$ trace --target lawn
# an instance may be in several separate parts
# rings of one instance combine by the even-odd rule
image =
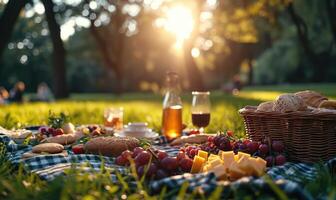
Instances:
[[[157,95],[141,93],[137,94],[133,93],[119,96],[104,94],[74,94],[68,99],[58,101],[54,103],[25,103],[21,105],[10,105],[1,107],[0,118],[0,125],[8,128],[32,125],[46,124],[49,111],[56,113],[63,112],[70,116],[71,121],[76,124],[102,123],[102,117],[104,108],[109,107],[124,107],[124,123],[146,121],[154,130],[159,131],[161,124],[161,108],[162,99],[161,95]],[[78,172],[71,172],[72,175],[66,179],[60,178],[48,183],[40,180],[34,174],[26,174],[20,169],[12,169],[2,154],[0,162],[0,199],[4,198],[23,199],[33,198],[38,199],[56,199],[60,198],[67,199],[110,199],[112,195],[119,195],[118,198],[125,197],[120,195],[131,195],[127,197],[137,199],[140,197],[149,198],[145,184],[139,183],[138,187],[135,191],[126,187],[126,184],[122,187],[112,184],[105,172],[98,173],[94,175],[77,175]],[[336,84],[326,84],[324,85],[306,85],[255,87],[247,88],[236,96],[225,94],[218,91],[212,92],[211,97],[212,104],[211,119],[211,123],[207,129],[208,132],[215,132],[228,129],[234,130],[239,137],[244,137],[244,128],[242,120],[238,113],[238,109],[246,105],[256,105],[262,101],[274,99],[278,94],[285,92],[291,92],[309,88],[323,93],[329,97],[336,99]],[[321,178],[315,183],[307,183],[306,188],[315,195],[321,193],[330,197],[335,197],[336,179],[326,172],[321,169]],[[183,98],[183,121],[192,128],[190,110],[191,95],[185,95]]]

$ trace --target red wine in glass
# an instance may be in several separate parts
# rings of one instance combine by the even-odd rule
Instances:
[[[207,127],[209,125],[210,119],[210,113],[192,113],[192,124],[197,127],[201,128],[202,127]]]

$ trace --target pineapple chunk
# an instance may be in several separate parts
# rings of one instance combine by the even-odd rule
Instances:
[[[198,156],[199,156],[205,159],[206,161],[208,158],[208,152],[201,150],[198,151]]]
[[[191,173],[197,173],[201,171],[203,166],[205,162],[205,159],[201,157],[196,155],[194,158],[193,163],[191,170]]]

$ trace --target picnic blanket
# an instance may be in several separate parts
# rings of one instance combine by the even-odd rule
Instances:
[[[75,154],[70,150],[68,150],[68,156],[58,155],[43,155],[25,159],[21,158],[22,154],[31,150],[33,146],[16,144],[10,137],[0,134],[0,142],[6,146],[7,153],[6,154],[8,160],[15,166],[23,165],[29,171],[35,173],[42,179],[50,181],[61,175],[65,175],[65,170],[75,166],[86,172],[97,171],[101,170],[102,164],[106,168],[114,172],[118,172],[123,175],[128,175],[130,169],[115,164],[115,158],[88,154]],[[233,182],[218,182],[213,173],[201,174],[192,174],[186,173],[182,175],[178,175],[150,182],[149,185],[150,190],[154,193],[158,192],[165,187],[170,190],[177,190],[186,182],[188,183],[187,190],[191,192],[197,189],[202,193],[209,194],[219,186],[223,187],[222,195],[229,195],[231,190],[236,189],[244,188],[262,191],[273,191],[267,178],[246,177]],[[289,162],[284,165],[270,168],[267,173],[273,183],[277,185],[290,197],[301,199],[315,199],[306,191],[302,187],[304,182],[313,181],[317,176],[317,170],[315,165],[299,163],[291,163]],[[167,140],[161,136],[154,143],[154,147],[158,149],[165,150],[168,154],[173,156],[178,153],[178,149],[167,145]],[[330,170],[334,171],[336,167],[336,157],[325,163],[325,167]],[[118,180],[115,173],[111,173],[112,180],[117,182]]]

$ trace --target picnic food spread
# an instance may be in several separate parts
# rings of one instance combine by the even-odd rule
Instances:
[[[31,150],[24,152],[19,159],[26,160],[36,157],[47,156],[58,156],[65,157],[84,154],[111,157],[115,165],[131,170],[133,165],[138,177],[144,177],[148,180],[160,180],[167,177],[188,173],[195,174],[214,174],[218,181],[234,181],[244,177],[261,177],[275,166],[282,166],[288,161],[311,162],[306,159],[308,153],[310,160],[316,155],[326,160],[336,155],[333,148],[325,153],[319,151],[318,154],[311,155],[309,153],[298,150],[295,142],[304,143],[303,140],[294,139],[291,143],[285,135],[297,133],[288,128],[283,134],[277,129],[269,129],[267,119],[272,119],[278,116],[285,116],[290,119],[289,115],[307,113],[311,115],[325,113],[329,115],[335,113],[335,101],[329,100],[317,92],[309,91],[303,91],[293,94],[281,94],[274,101],[264,102],[256,106],[249,106],[240,111],[245,121],[248,138],[239,138],[230,130],[213,134],[204,133],[202,129],[209,123],[210,113],[204,123],[196,122],[199,128],[181,132],[182,137],[172,133],[167,137],[149,137],[147,133],[152,132],[147,123],[129,123],[122,135],[119,130],[96,124],[74,126],[73,124],[65,120],[63,115],[59,117],[53,116],[49,119],[49,126],[40,126],[35,133],[28,130],[18,131],[11,131],[1,128],[0,132],[11,138],[24,138],[23,143],[33,145]],[[258,128],[257,123],[250,119],[254,115],[266,115],[265,119],[262,123],[262,128]],[[336,142],[334,133],[330,138],[331,143]],[[272,125],[277,124],[279,121],[272,121]],[[293,126],[288,122],[287,127]],[[183,128],[183,123],[178,126]],[[325,137],[330,137],[326,132]],[[272,114],[272,118],[266,117]],[[162,123],[168,123],[164,119]],[[317,146],[320,144],[317,139]],[[300,134],[305,134],[296,130]]]

